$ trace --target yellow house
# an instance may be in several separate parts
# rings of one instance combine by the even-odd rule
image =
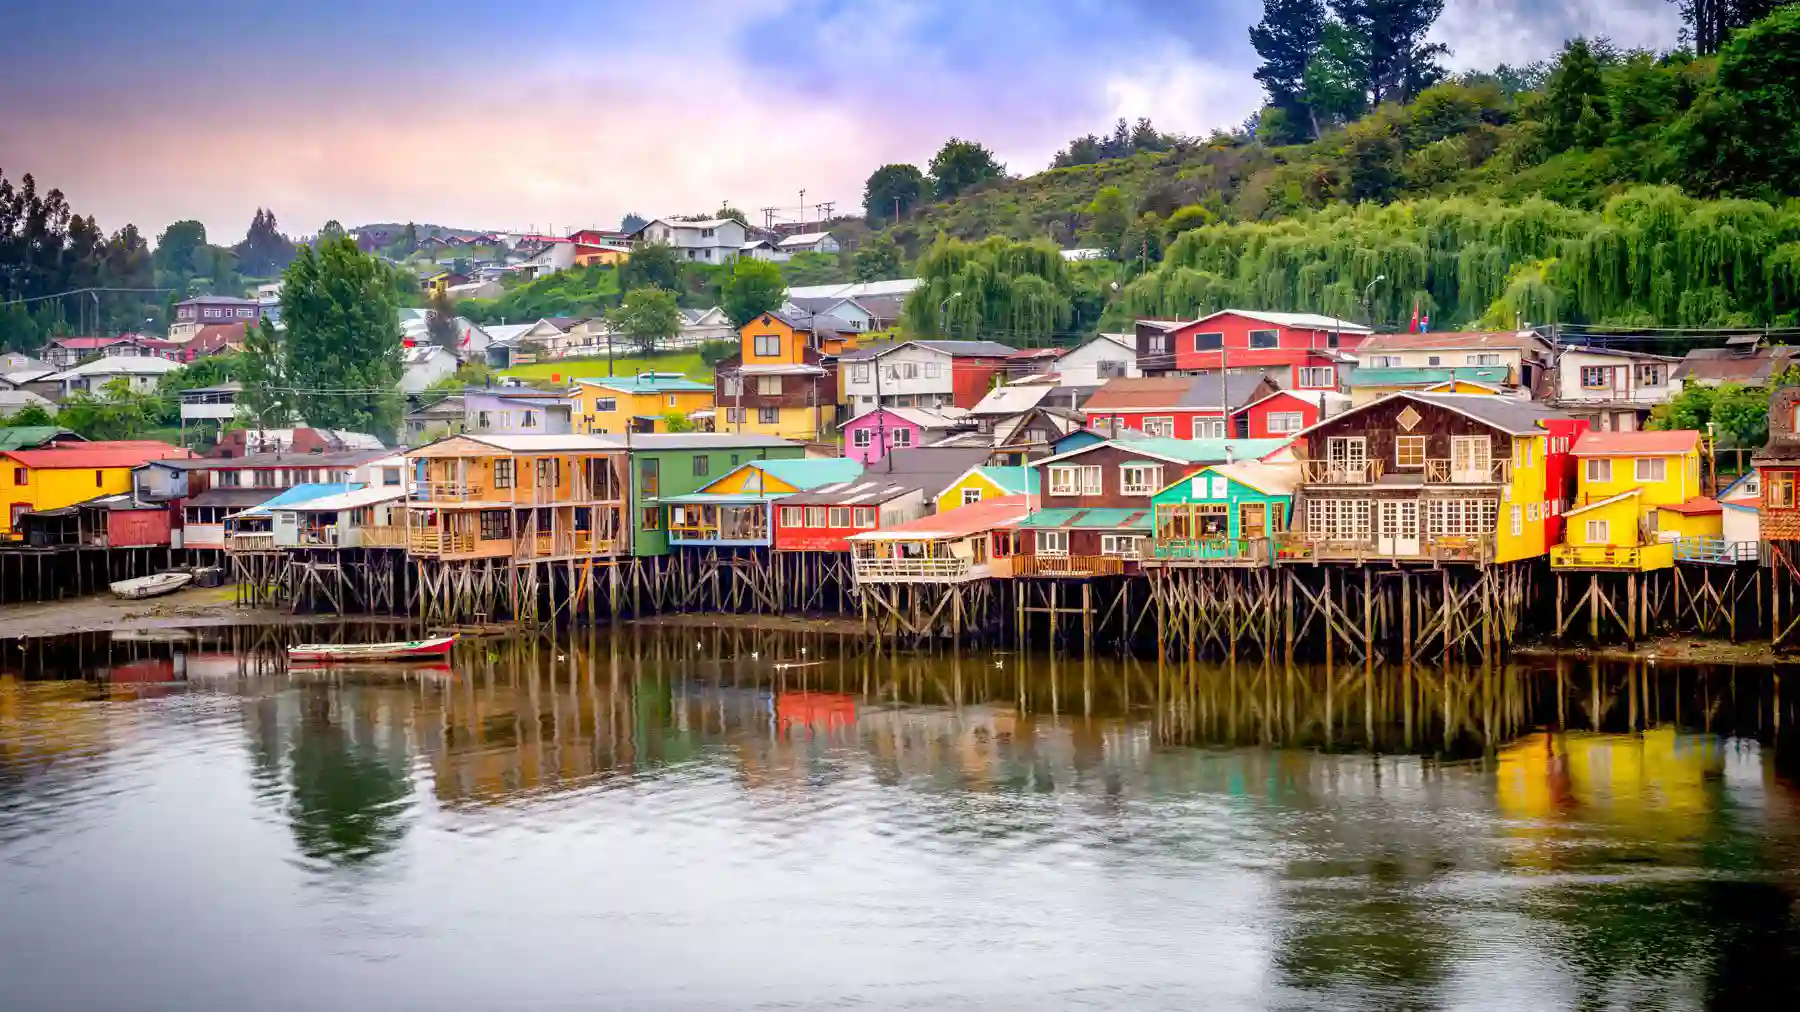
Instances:
[[[580,378],[576,380],[573,412],[575,432],[603,435],[609,434],[667,432],[669,415],[685,417],[714,407],[715,390],[713,386],[690,380],[681,374],[649,372],[627,377]]]
[[[822,322],[820,317],[795,317],[772,312],[763,314],[740,329],[740,353],[718,364],[715,384],[717,431],[768,435],[808,442],[827,442],[835,439],[838,414],[836,374],[825,366],[826,354],[819,347],[822,333],[828,346],[842,347],[836,328],[840,321]]]
[[[422,293],[430,296],[441,297],[446,296],[449,288],[467,282],[467,278],[449,271],[441,271],[422,280],[420,284]]]
[[[941,513],[964,506],[1003,496],[1036,495],[1038,491],[1038,473],[1034,468],[1017,466],[979,466],[970,469],[948,486],[936,499],[936,511]]]
[[[1679,554],[1694,553],[1697,558],[1709,552],[1715,542],[1722,543],[1722,510],[1716,501],[1701,495],[1701,437],[1697,431],[1586,432],[1570,450],[1577,463],[1578,494],[1566,516],[1565,543],[1552,552],[1552,564],[1560,568],[1649,570],[1670,567]]]
[[[159,441],[92,442],[48,448],[0,451],[0,488],[7,490],[7,508],[0,520],[0,539],[17,539],[21,514],[64,507],[98,497],[132,490],[132,469],[153,460],[194,457],[194,453]]]

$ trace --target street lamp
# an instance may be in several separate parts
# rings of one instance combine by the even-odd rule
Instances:
[[[955,292],[940,303],[940,334],[947,335],[947,325],[946,321],[947,311],[947,307],[951,301],[962,296],[962,292]]]
[[[1370,299],[1373,288],[1385,280],[1385,274],[1376,276],[1365,288],[1362,301],[1365,311],[1365,316],[1372,330],[1374,324]]]

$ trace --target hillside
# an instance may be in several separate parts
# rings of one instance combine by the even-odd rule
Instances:
[[[1279,146],[1242,133],[980,185],[949,201],[925,205],[889,233],[912,255],[921,256],[939,236],[972,241],[992,237],[1114,249],[1121,283],[1101,314],[1048,310],[1044,319],[1116,324],[1136,313],[1186,315],[1230,304],[1322,311],[1394,325],[1419,306],[1438,326],[1586,323],[1620,327],[1791,325],[1800,321],[1800,203],[1789,199],[1800,193],[1800,7],[1790,7],[1740,31],[1714,57],[1617,51],[1577,39],[1522,87],[1517,76],[1471,74],[1424,90],[1410,104],[1387,103],[1304,144]],[[943,299],[962,289],[948,281],[917,300],[916,329],[934,332]],[[1013,329],[1009,323],[952,307],[950,329],[964,335]],[[1043,277],[1070,303],[1080,297],[1078,278]],[[921,275],[933,264],[963,265],[966,257],[922,258]]]

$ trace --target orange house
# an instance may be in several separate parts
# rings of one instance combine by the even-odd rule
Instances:
[[[519,563],[628,553],[630,533],[623,523],[626,455],[623,443],[595,435],[459,435],[445,438],[406,453],[420,471],[408,504],[408,554],[440,560],[507,558]]]
[[[853,345],[854,336],[846,324],[831,317],[802,317],[769,311],[740,328],[740,353],[716,366],[716,427],[719,432],[753,433],[811,442],[825,442],[834,437],[837,421],[836,374],[827,361],[836,351]]]

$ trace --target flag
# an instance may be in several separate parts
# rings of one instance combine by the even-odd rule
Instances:
[[[1419,329],[1419,333],[1427,333],[1429,330],[1430,320],[1428,311],[1421,318]]]
[[[1410,332],[1419,332],[1420,328],[1420,306],[1416,299],[1409,328]]]

